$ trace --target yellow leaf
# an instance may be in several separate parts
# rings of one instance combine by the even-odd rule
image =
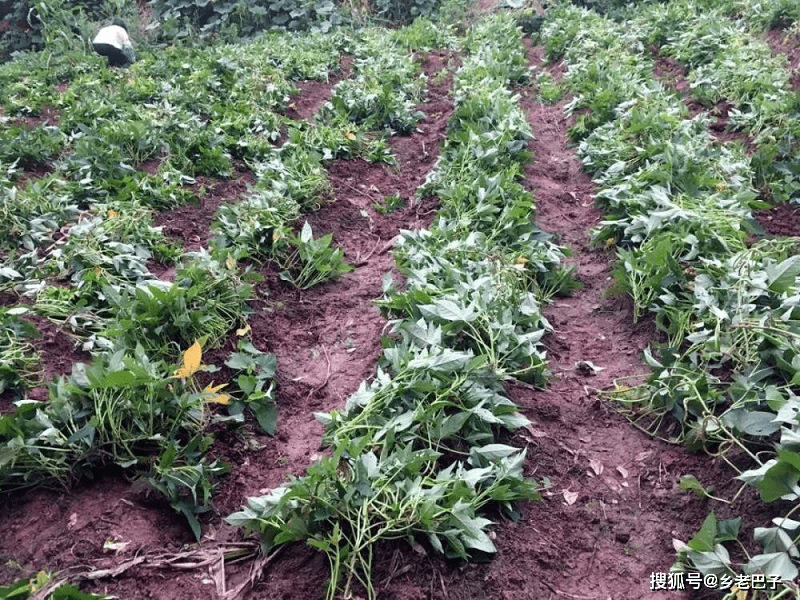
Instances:
[[[249,323],[243,328],[237,329],[236,331],[236,335],[240,337],[242,337],[246,335],[251,332],[251,328]]]
[[[182,367],[175,371],[174,378],[186,378],[190,377],[201,367],[202,351],[200,343],[196,341],[184,354]]]
[[[226,265],[229,270],[233,270],[236,266],[236,262],[232,255],[228,255],[227,259],[226,260]]]
[[[216,386],[213,386],[213,381],[212,383],[206,386],[203,390],[203,392],[210,393],[214,393],[216,392],[227,385],[226,383],[221,384]]]
[[[219,394],[206,399],[206,402],[211,403],[217,403],[226,405],[229,404],[230,398],[229,394]]]
[[[118,212],[113,210],[108,210],[108,217],[112,219],[116,218],[118,216]]]
[[[528,258],[524,257],[520,257],[516,259],[516,263],[522,265],[528,262],[529,260]]]
[[[356,137],[352,132],[348,131],[344,134],[347,139],[352,141],[356,139]]]

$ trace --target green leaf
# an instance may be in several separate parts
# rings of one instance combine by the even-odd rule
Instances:
[[[8,586],[0,586],[0,598],[4,600],[24,600],[28,598],[31,592],[32,584],[31,580],[25,579],[12,584]]]
[[[774,524],[782,529],[790,532],[794,532],[800,528],[800,521],[796,521],[787,517],[775,517],[772,521]]]
[[[792,465],[796,470],[800,472],[800,453],[787,449],[779,448],[778,447],[777,454],[780,460],[787,463]]]
[[[266,354],[262,353],[256,359],[259,369],[258,376],[261,378],[273,379],[275,375],[277,367],[277,359],[275,354],[270,353]]]
[[[313,240],[313,233],[310,225],[307,220],[303,225],[301,232],[300,238],[303,243],[308,244]]]
[[[472,359],[472,355],[452,350],[448,348],[444,348],[441,352],[433,355],[421,355],[409,361],[408,366],[413,369],[422,368],[444,373],[452,373],[461,370]]]
[[[742,517],[738,517],[717,522],[717,531],[716,542],[735,541],[738,539],[740,529],[742,521]]]
[[[181,502],[178,509],[184,516],[187,520],[196,540],[199,542],[201,538],[201,527],[196,515],[192,507],[186,505],[185,503]]]
[[[422,318],[415,322],[405,321],[398,326],[398,331],[408,333],[414,342],[421,346],[440,346],[442,343],[442,332],[441,327],[434,324],[429,324]]]
[[[798,424],[798,417],[800,414],[800,398],[793,396],[784,402],[777,411],[777,415],[773,418],[780,423],[785,423],[794,425]]]
[[[693,491],[698,496],[702,498],[706,497],[709,495],[705,488],[700,483],[694,475],[682,475],[679,482],[679,489],[686,491]]]
[[[55,589],[50,597],[51,600],[104,600],[105,596],[84,593],[75,587],[68,584],[60,585],[56,590]]]
[[[691,549],[697,552],[712,552],[714,548],[717,534],[717,522],[713,510],[705,519],[700,529],[691,540],[687,544]]]
[[[470,456],[479,456],[489,462],[495,462],[501,459],[520,452],[521,449],[502,444],[489,444],[482,447],[476,448],[472,448],[470,452]]]
[[[104,387],[109,387],[116,388],[133,386],[136,382],[136,378],[134,374],[128,371],[117,371],[106,374],[104,382]]]
[[[254,375],[240,375],[236,378],[236,382],[242,392],[248,397],[252,395],[256,390],[258,382],[258,378]]]
[[[444,554],[444,549],[442,545],[441,541],[438,536],[434,533],[428,533],[428,538],[430,542],[432,547],[440,554]]]
[[[789,463],[783,460],[771,459],[760,467],[743,472],[737,478],[758,488],[763,501],[771,502],[787,495],[797,498],[797,484],[800,479],[800,472]]]
[[[462,536],[463,545],[467,548],[474,549],[487,553],[496,553],[496,547],[486,533],[482,531],[479,531],[473,534]]]
[[[264,431],[271,436],[275,433],[277,425],[277,414],[275,406],[271,400],[267,402],[255,403],[249,403],[248,406],[255,416],[259,424]]]
[[[743,409],[728,412],[723,419],[724,423],[747,435],[760,436],[765,437],[771,435],[780,429],[780,422],[776,422],[774,413],[763,411],[754,411]]]
[[[464,411],[460,411],[443,419],[439,428],[439,435],[443,438],[447,438],[459,432],[470,416],[470,413]]]
[[[784,293],[791,287],[795,285],[798,274],[800,274],[800,255],[793,255],[777,265],[767,267],[766,271],[769,284],[769,290],[778,293]]]
[[[780,552],[788,552],[791,556],[796,557],[800,556],[800,552],[796,548],[791,536],[783,529],[779,527],[766,528],[758,527],[754,529],[754,537],[755,541],[762,545],[765,554]]]
[[[762,573],[766,575],[777,576],[782,580],[792,581],[798,577],[798,570],[792,561],[788,553],[784,552],[776,552],[754,556],[743,569],[745,574]]]
[[[378,458],[373,452],[368,452],[361,455],[361,463],[363,466],[368,477],[372,479],[376,478],[379,475]]]
[[[691,549],[687,556],[698,570],[704,574],[713,574],[720,575],[726,573],[730,573],[730,558],[728,552],[723,546],[718,544],[712,550],[699,552]]]
[[[419,306],[419,310],[424,316],[437,318],[447,322],[470,322],[477,318],[477,313],[470,307],[464,308],[460,306],[453,301],[446,298],[441,298],[430,304]]]
[[[238,352],[233,352],[230,356],[228,360],[226,360],[224,364],[230,368],[236,370],[246,370],[255,364],[253,358],[247,354]]]

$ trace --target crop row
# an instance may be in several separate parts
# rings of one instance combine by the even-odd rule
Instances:
[[[775,201],[783,202],[800,197],[800,165],[797,160],[800,143],[800,131],[796,118],[800,111],[798,96],[789,86],[790,75],[784,57],[773,54],[764,40],[753,32],[754,18],[741,2],[737,9],[747,15],[736,21],[725,16],[732,8],[726,4],[715,6],[700,6],[697,2],[681,1],[643,11],[634,18],[634,25],[643,42],[655,48],[663,55],[675,58],[686,68],[691,96],[709,108],[724,100],[731,105],[728,116],[730,128],[747,132],[755,137],[757,148],[753,161],[759,188],[766,188]]]
[[[272,261],[288,282],[302,289],[350,270],[329,235],[314,239],[310,227],[295,224],[301,213],[315,208],[328,192],[324,163],[336,157],[368,156],[374,160],[392,161],[386,140],[401,123],[405,132],[421,116],[413,109],[423,84],[410,48],[444,36],[431,23],[421,22],[405,31],[363,31],[348,36],[292,36],[268,34],[244,47],[170,48],[158,55],[147,55],[125,74],[99,65],[77,72],[61,94],[47,78],[46,57],[34,54],[1,67],[0,83],[7,92],[0,132],[6,142],[0,196],[0,250],[7,260],[0,274],[0,289],[29,298],[16,307],[0,308],[1,391],[19,398],[15,412],[0,417],[0,491],[36,485],[67,485],[102,466],[117,465],[164,495],[200,536],[199,513],[209,510],[214,478],[229,468],[204,457],[213,440],[205,431],[212,420],[242,421],[248,408],[268,433],[275,431],[274,385],[275,357],[261,352],[246,338],[248,305],[257,278],[254,261]],[[230,175],[237,161],[245,161],[255,174],[255,183],[241,201],[223,205],[214,217],[209,248],[185,253],[152,224],[156,210],[192,201],[196,177]],[[38,378],[32,314],[55,321],[94,355],[89,365],[76,365],[71,375],[48,383],[48,403],[23,397]],[[313,123],[291,121],[278,113],[295,87],[283,76],[325,78],[346,48],[354,55],[354,76],[335,87],[333,98]],[[221,345],[239,327],[239,349],[225,361],[235,378],[223,393],[220,385],[199,386],[194,375],[201,370],[202,349]],[[21,186],[19,167],[36,167],[53,158],[55,171]],[[152,258],[175,266],[174,282],[157,280],[149,270]],[[58,141],[45,152],[19,156],[37,135]],[[29,115],[54,110],[59,124],[26,126]],[[13,80],[27,67],[30,87],[41,86],[44,100]],[[136,168],[152,158],[160,164],[154,174]],[[214,403],[227,405],[227,417],[209,409]],[[284,144],[276,146],[282,127],[286,130]]]
[[[546,359],[538,341],[549,327],[539,311],[540,303],[570,279],[557,265],[563,254],[532,222],[533,203],[529,193],[517,182],[531,132],[510,85],[526,80],[528,68],[519,32],[509,17],[494,17],[477,23],[464,42],[468,53],[455,77],[456,105],[437,165],[418,193],[438,195],[442,210],[429,230],[404,231],[396,245],[398,265],[408,280],[400,291],[387,279],[381,304],[393,318],[376,377],[351,396],[343,409],[319,415],[331,454],[309,468],[303,477],[291,480],[268,495],[249,499],[248,506],[227,520],[260,534],[266,550],[290,541],[303,540],[327,555],[332,570],[327,597],[350,596],[358,582],[372,599],[377,595],[369,577],[375,545],[382,540],[424,535],[431,549],[458,558],[495,551],[481,509],[489,502],[497,503],[505,514],[515,517],[514,500],[537,498],[537,485],[523,476],[524,451],[499,442],[502,429],[513,430],[528,422],[502,391],[502,381],[511,375],[542,383]]]
[[[750,208],[756,198],[754,169],[740,145],[719,145],[710,137],[705,115],[689,118],[680,97],[652,78],[652,59],[644,40],[659,27],[640,14],[628,21],[615,22],[573,7],[551,11],[541,35],[551,59],[563,55],[568,68],[565,84],[574,94],[570,109],[581,112],[571,133],[580,140],[579,152],[587,170],[595,176],[598,203],[609,213],[595,233],[597,239],[618,245],[618,282],[634,299],[637,316],[650,311],[669,341],[656,352],[648,350],[645,357],[653,372],[646,383],[632,390],[620,385],[612,392],[638,426],[727,460],[735,469],[734,456],[745,456],[752,466],[738,478],[758,488],[764,501],[790,500],[788,513],[774,520],[774,527],[756,527],[753,534],[764,550],[741,565],[734,564],[722,542],[738,539],[740,518],[718,523],[712,513],[694,538],[682,548],[677,568],[731,576],[737,571],[777,575],[788,582],[798,576],[796,538],[800,523],[791,518],[799,505],[800,457],[798,451],[798,398],[793,391],[800,380],[800,263],[792,241],[760,239],[751,244],[747,239],[753,229]],[[707,494],[694,478],[685,479],[683,486]],[[654,20],[668,9],[645,12]],[[673,47],[688,34],[678,32]]]

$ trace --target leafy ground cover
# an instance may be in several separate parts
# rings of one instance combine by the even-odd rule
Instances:
[[[63,64],[55,80],[32,55],[0,74],[7,92],[1,131],[12,149],[5,160],[1,353],[12,366],[3,375],[0,470],[5,488],[38,487],[8,494],[10,510],[1,516],[0,582],[45,590],[71,580],[87,591],[121,597],[446,598],[661,598],[715,596],[710,590],[667,591],[667,575],[679,549],[678,568],[720,575],[729,568],[789,575],[794,563],[790,500],[766,504],[793,475],[795,241],[759,238],[751,216],[776,176],[758,163],[790,103],[791,71],[754,37],[783,19],[744,2],[717,12],[717,26],[778,70],[779,108],[726,89],[726,101],[749,112],[742,125],[754,136],[755,152],[711,134],[708,117],[654,78],[654,50],[644,42],[664,28],[659,5],[621,23],[570,7],[554,8],[527,40],[508,14],[483,17],[460,31],[422,20],[405,29],[301,35],[272,34],[238,45],[156,51],[122,77],[83,59]],[[791,203],[771,215],[775,233],[791,232]],[[691,3],[675,2],[664,13],[688,18]],[[735,71],[710,60],[707,77]],[[782,194],[793,195],[791,174],[780,179]],[[660,46],[681,48],[679,30]],[[726,458],[731,467],[677,444]],[[727,553],[735,528],[742,545]],[[611,408],[621,405],[638,429]]]

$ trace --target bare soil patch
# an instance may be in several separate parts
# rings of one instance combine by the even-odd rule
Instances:
[[[38,331],[39,336],[27,340],[35,349],[39,353],[41,369],[39,377],[40,385],[28,391],[28,398],[42,401],[46,401],[48,397],[45,384],[57,377],[71,373],[72,365],[76,362],[86,362],[91,358],[89,354],[81,350],[76,344],[59,326],[45,318],[34,315],[26,315],[23,319],[31,323]],[[0,398],[0,415],[14,410],[10,393],[1,393]]]
[[[82,351],[73,339],[68,336],[60,327],[48,319],[34,315],[25,318],[34,325],[41,336],[30,341],[40,354],[41,358],[42,371],[41,382],[47,382],[58,376],[70,373],[74,363],[87,361],[91,358],[89,353]],[[37,397],[36,391],[32,390],[29,396],[38,399],[47,399]]]
[[[340,60],[339,70],[330,77],[328,81],[323,82],[311,80],[294,82],[299,92],[292,96],[286,114],[290,118],[296,120],[308,120],[318,111],[321,106],[331,98],[333,87],[342,80],[349,78],[352,72],[352,57],[348,55],[343,55]]]
[[[184,252],[195,251],[207,246],[212,236],[210,226],[220,205],[237,199],[248,190],[255,180],[253,174],[242,164],[235,164],[235,170],[230,179],[219,179],[202,176],[196,177],[196,183],[191,186],[198,199],[198,203],[181,206],[158,214],[155,219],[155,225],[162,227],[165,235],[182,242]]]
[[[754,215],[757,221],[766,233],[775,236],[789,236],[800,237],[800,205],[792,203],[787,204],[781,204],[769,210],[764,211],[760,211]]]
[[[42,178],[54,172],[56,167],[51,163],[41,163],[37,164],[24,165],[27,167],[19,173],[18,185],[22,189],[30,185],[37,180]]]
[[[59,125],[61,114],[57,108],[50,106],[43,106],[38,114],[30,116],[23,116],[16,119],[15,123],[24,128],[31,130],[40,125],[47,126]]]
[[[653,53],[655,60],[653,71],[654,76],[671,87],[671,88],[680,93],[686,93],[689,89],[689,83],[686,77],[687,73],[685,67],[679,62],[672,57],[661,55],[655,49]]]
[[[793,90],[800,90],[800,36],[789,34],[784,28],[773,28],[767,34],[766,39],[774,54],[782,54],[786,56],[791,75],[790,84]]]
[[[449,96],[452,80],[450,76],[436,80],[433,75],[448,65],[452,57],[443,53],[423,58],[423,70],[431,77],[426,101],[417,107],[426,114],[413,135],[390,139],[398,164],[391,168],[359,160],[335,161],[327,168],[336,201],[307,217],[315,232],[330,232],[356,270],[341,279],[301,293],[292,291],[267,269],[263,271],[268,298],[263,308],[270,313],[252,315],[250,322],[256,339],[263,340],[266,349],[278,355],[279,419],[277,438],[263,449],[264,460],[257,462],[250,457],[250,466],[239,465],[221,486],[216,503],[221,508],[236,510],[247,496],[266,491],[283,481],[288,471],[299,476],[321,451],[322,427],[315,420],[312,413],[339,408],[362,381],[371,377],[381,351],[380,338],[386,322],[372,302],[382,294],[383,275],[392,272],[396,282],[399,278],[390,253],[383,251],[400,230],[428,226],[434,212],[432,199],[412,204],[413,194],[435,162],[453,106]],[[299,545],[284,551],[249,597],[259,598],[265,595],[293,600],[322,598],[328,566],[323,556]],[[407,201],[403,208],[383,215],[372,206],[387,195],[398,195]]]
[[[162,158],[152,158],[146,160],[138,165],[138,170],[139,170],[150,175],[155,175],[158,171],[162,163]]]

